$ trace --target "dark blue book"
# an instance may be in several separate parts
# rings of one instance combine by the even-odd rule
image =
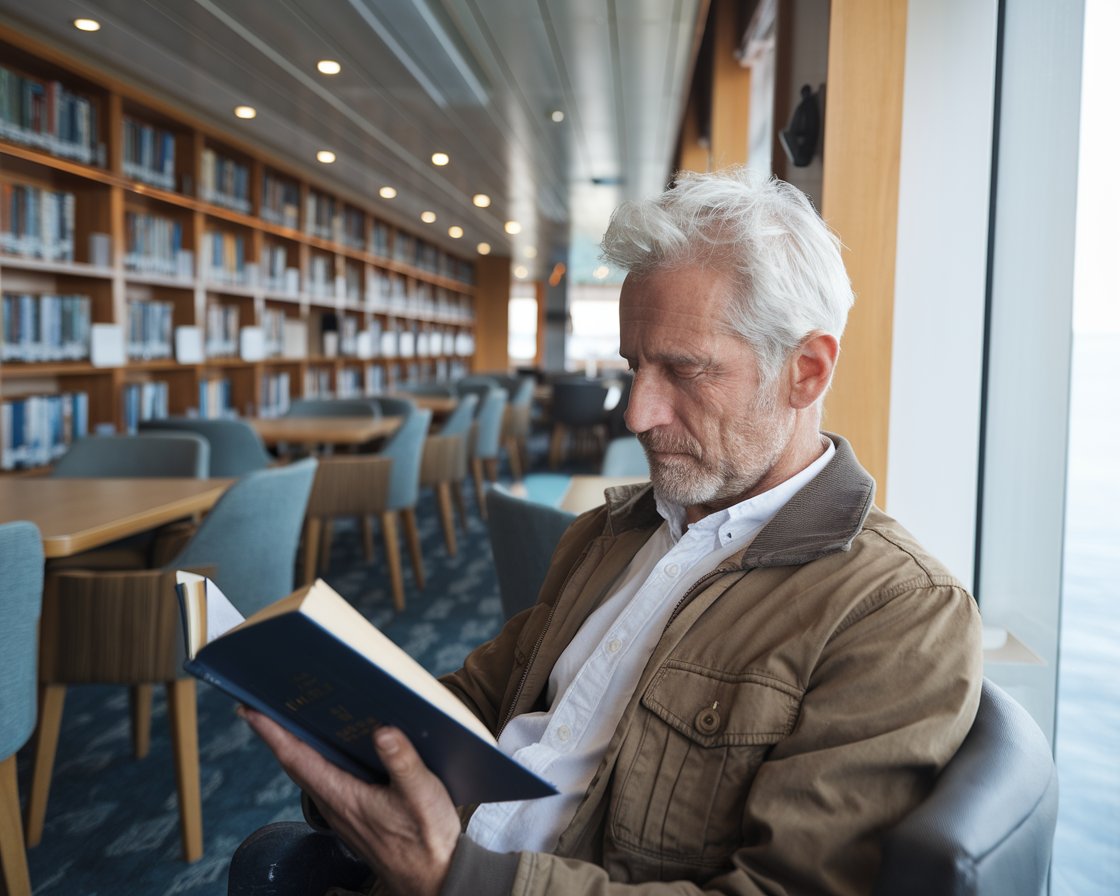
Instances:
[[[535,798],[556,793],[555,788],[502,752],[491,734],[462,702],[320,579],[238,623],[240,617],[213,583],[201,576],[179,572],[177,585],[186,643],[186,671],[266,715],[319,751],[328,760],[365,781],[385,783],[387,777],[373,747],[372,733],[379,724],[400,728],[409,738],[430,770],[442,780],[456,805]]]

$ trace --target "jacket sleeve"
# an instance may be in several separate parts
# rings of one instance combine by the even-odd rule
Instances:
[[[879,861],[879,835],[925,798],[938,772],[951,758],[969,730],[978,705],[982,673],[979,617],[972,597],[953,581],[926,582],[892,586],[890,592],[870,595],[839,624],[825,645],[806,688],[794,730],[772,749],[758,771],[745,802],[742,819],[743,847],[732,855],[732,868],[703,884],[679,881],[626,884],[611,881],[607,872],[596,864],[540,853],[494,854],[466,841],[457,849],[444,893],[449,896],[483,891],[469,888],[484,880],[485,892],[540,896],[575,893],[627,896],[669,896],[673,894],[724,894],[730,896],[773,896],[806,893],[852,896],[869,892]]]

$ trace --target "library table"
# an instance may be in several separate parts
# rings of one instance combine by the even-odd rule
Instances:
[[[0,481],[0,523],[18,520],[29,520],[38,526],[42,536],[46,559],[70,556],[210,509],[234,479],[144,478],[86,478],[2,477]]]
[[[281,444],[312,445],[359,445],[387,437],[395,432],[404,419],[399,416],[375,417],[295,417],[255,418],[248,421],[267,446],[275,446]]]
[[[439,419],[449,416],[455,409],[459,401],[457,397],[441,395],[430,395],[403,392],[399,393],[388,393],[386,397],[409,399],[418,408],[431,410],[434,418]]]

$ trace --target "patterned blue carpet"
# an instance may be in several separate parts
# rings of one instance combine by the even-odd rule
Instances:
[[[42,843],[28,853],[35,896],[104,896],[124,894],[219,896],[225,893],[229,857],[244,838],[265,823],[301,818],[298,792],[269,753],[234,714],[234,704],[226,695],[199,683],[198,717],[205,856],[190,866],[181,860],[176,796],[163,693],[158,691],[154,705],[150,756],[139,762],[132,757],[126,689],[92,685],[69,688]],[[370,566],[362,558],[356,527],[339,520],[333,545],[331,571],[323,577],[366,616],[435,675],[456,669],[471,648],[493,636],[501,625],[501,609],[485,526],[474,511],[456,559],[447,556],[431,497],[422,498],[418,516],[428,581],[423,591],[417,590],[405,552],[406,612],[394,615],[377,534],[378,554]],[[26,749],[19,756],[20,793],[27,794],[31,757]]]

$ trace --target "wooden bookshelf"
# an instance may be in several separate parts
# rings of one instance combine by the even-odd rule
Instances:
[[[377,209],[230,133],[220,133],[189,115],[10,29],[0,28],[0,294],[35,297],[31,305],[17,300],[0,336],[4,344],[37,332],[41,296],[88,296],[88,327],[103,334],[118,327],[127,352],[123,361],[37,359],[34,339],[25,357],[0,361],[0,396],[6,403],[36,396],[83,393],[88,401],[88,430],[126,431],[133,424],[138,393],[155,392],[171,414],[216,413],[215,400],[241,416],[279,413],[285,400],[313,394],[369,394],[412,381],[458,376],[472,370],[475,338],[474,265],[379,217]],[[264,355],[242,358],[242,330],[249,327],[265,330]],[[203,347],[203,357],[177,354],[180,336]],[[0,419],[0,442],[10,438],[16,426],[8,413]],[[40,334],[45,345],[55,338],[56,327]],[[236,332],[215,333],[235,320]]]

